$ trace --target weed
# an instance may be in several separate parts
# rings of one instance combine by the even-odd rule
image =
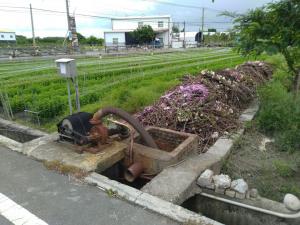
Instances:
[[[276,144],[280,150],[292,152],[300,149],[300,98],[295,99],[292,93],[288,92],[288,90],[278,81],[274,81],[263,87],[259,89],[259,93],[261,104],[261,108],[258,115],[257,120],[259,128],[263,131],[276,137]]]
[[[119,196],[117,191],[115,191],[111,189],[107,189],[106,192],[109,197],[114,197],[114,198]]]
[[[273,164],[277,173],[282,177],[291,177],[294,173],[295,172],[291,166],[284,161],[279,160],[275,160],[274,162],[273,160]]]

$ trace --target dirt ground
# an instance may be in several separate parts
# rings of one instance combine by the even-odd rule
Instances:
[[[276,147],[271,138],[267,137],[259,132],[255,127],[256,126],[252,124],[246,131],[244,135],[238,140],[234,147],[230,156],[223,165],[222,173],[228,174],[233,178],[244,178],[248,183],[251,188],[257,188],[260,195],[277,201],[282,201],[285,194],[288,193],[292,193],[300,198],[300,150],[296,150],[295,153],[282,152]]]

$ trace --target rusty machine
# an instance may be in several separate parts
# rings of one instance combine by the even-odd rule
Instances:
[[[100,110],[93,114],[85,112],[79,112],[66,117],[60,122],[57,125],[60,141],[68,142],[74,144],[78,153],[88,152],[94,154],[102,153],[106,147],[115,141],[126,143],[128,147],[125,153],[124,159],[118,163],[118,173],[123,172],[123,176],[125,180],[132,182],[137,178],[142,177],[146,179],[150,179],[161,171],[164,167],[174,164],[183,159],[186,155],[196,151],[197,147],[197,136],[189,134],[152,127],[145,129],[136,119],[126,112],[117,108],[108,107]],[[109,120],[110,123],[106,123],[105,117],[109,115],[113,115],[118,117],[122,120]],[[167,147],[165,146],[171,146],[171,149]]]

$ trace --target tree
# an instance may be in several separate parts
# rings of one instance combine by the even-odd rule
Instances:
[[[143,44],[147,44],[151,42],[155,39],[155,34],[151,26],[150,25],[146,25],[139,27],[133,31],[133,38],[138,42],[136,43]]]
[[[300,83],[300,8],[300,0],[282,0],[278,2],[270,3],[264,7],[252,10],[245,14],[237,16],[235,20],[236,25],[235,28],[238,34],[238,50],[245,55],[259,55],[265,52],[272,54],[281,53],[284,57],[290,71],[293,76],[293,89],[296,95],[298,94]]]
[[[103,45],[104,41],[102,38],[98,38],[94,36],[91,36],[85,39],[87,40],[85,42],[90,45]]]
[[[77,36],[79,43],[83,44],[86,43],[86,39],[82,34],[77,32]]]
[[[179,29],[178,26],[174,25],[173,24],[172,31],[174,33],[179,33]]]
[[[16,40],[17,44],[21,45],[30,44],[30,42],[25,36],[21,35],[16,35]]]

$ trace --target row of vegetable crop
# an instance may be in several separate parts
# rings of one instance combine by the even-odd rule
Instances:
[[[156,56],[157,55],[152,56],[138,57],[140,58],[129,57],[129,59],[123,60],[118,60],[107,62],[107,60],[102,60],[98,59],[96,60],[92,60],[89,62],[82,62],[81,59],[78,63],[78,72],[83,72],[92,68],[98,67],[98,69],[105,70],[113,68],[123,67],[126,66],[135,65],[139,63],[147,64],[148,63],[154,63],[154,61],[159,62],[162,60],[171,60],[182,59],[183,53],[175,56],[162,55]],[[21,68],[18,70],[14,67],[10,69],[7,73],[1,73],[0,78],[4,80],[8,80],[12,79],[13,81],[17,78],[32,77],[42,74],[45,76],[42,77],[46,78],[45,75],[52,76],[54,74],[56,74],[56,69],[53,61],[48,67],[44,67],[40,68],[35,65],[32,65],[31,68],[26,68],[28,69]],[[198,52],[190,55],[188,58],[205,56],[205,54],[210,53],[216,53],[216,51],[205,51],[203,52]],[[13,73],[10,72],[13,71]]]
[[[91,57],[87,57],[85,58],[81,57],[77,59],[78,63],[78,66],[83,66],[87,65],[91,63],[108,64],[113,64],[117,61],[120,63],[124,62],[141,61],[145,59],[158,58],[167,58],[184,56],[185,54],[181,52],[176,52],[176,53],[154,54],[156,53],[144,55],[121,56],[107,57],[101,59],[96,57],[90,58]],[[55,60],[51,59],[44,60],[17,61],[1,62],[0,63],[0,71],[4,71],[4,75],[12,70],[16,72],[26,69],[32,70],[36,68],[52,67],[54,65],[54,61]],[[217,50],[202,50],[200,51],[193,51],[187,52],[190,56],[201,53],[211,52]]]
[[[104,77],[114,75],[112,76],[116,76],[122,74],[131,73],[150,70],[157,68],[164,67],[181,64],[186,64],[199,61],[200,60],[204,60],[212,58],[217,58],[228,55],[232,55],[231,53],[227,53],[222,55],[212,55],[204,57],[198,58],[185,59],[163,62],[153,63],[151,62],[145,65],[141,66],[121,67],[121,68],[105,70],[98,71],[100,70],[87,70],[89,71],[84,73],[79,71],[79,74],[86,74],[86,76],[81,76],[81,79],[84,79],[85,81],[94,80],[102,80]],[[49,86],[48,89],[54,88],[54,85],[61,84],[62,80],[57,75],[53,75],[47,79],[44,76],[34,80],[35,81],[28,80],[20,81],[21,85],[15,82],[11,84],[6,83],[6,87],[10,87],[11,90],[15,90],[8,94],[14,95],[18,89],[24,90],[28,92],[32,92],[29,87],[32,87],[37,90],[39,85],[41,87]],[[37,87],[33,87],[34,84]],[[45,91],[45,89],[42,90]]]
[[[32,96],[26,95],[21,98],[14,98],[11,104],[14,111],[17,107],[21,111],[22,109],[27,108],[34,111],[40,112],[40,118],[52,118],[62,114],[66,111],[67,100],[67,96],[55,95],[48,95],[44,93],[33,98]],[[141,80],[148,79],[155,77],[165,77],[169,80],[180,76],[184,70],[178,70],[178,67],[165,71],[159,71],[155,73],[150,73],[145,76],[136,76],[129,79],[123,79],[115,82],[102,85],[95,85],[95,87],[90,89],[89,92],[81,96],[81,102],[82,106],[83,106],[97,102],[106,95],[109,95],[110,91],[117,88],[121,85],[127,86],[136,83],[138,84]],[[228,58],[217,60],[221,62],[228,64],[230,60],[233,63],[237,63],[242,60],[238,57],[231,60]],[[216,61],[212,60],[202,67],[203,68],[208,67],[214,66]],[[194,71],[202,68],[201,67],[195,70],[192,66],[191,68],[186,67],[188,71]],[[26,105],[23,103],[26,102]],[[219,64],[222,65],[222,63]]]
[[[179,62],[173,63],[161,63],[159,67],[158,64],[151,65],[143,67],[144,69],[135,68],[130,70],[124,68],[121,72],[117,73],[104,73],[106,74],[100,73],[89,73],[89,75],[85,77],[79,77],[79,83],[82,88],[83,85],[89,87],[96,85],[100,82],[102,83],[111,82],[112,80],[119,79],[120,76],[125,77],[130,77],[136,74],[143,75],[149,71],[151,72],[155,69],[159,71],[158,69],[163,68],[167,69],[167,68],[176,66],[178,69],[178,66],[182,65],[186,67],[196,62],[198,64],[199,59],[190,59],[186,60],[183,60]],[[34,83],[26,86],[24,82],[20,85],[8,88],[8,92],[9,96],[21,95],[28,94],[32,95],[33,94],[45,93],[48,92],[52,93],[55,88],[55,94],[60,95],[64,93],[65,87],[65,81],[61,79],[54,79],[52,78],[50,83],[50,80],[43,81],[39,83]],[[211,56],[209,57],[205,57],[200,60],[209,60],[221,58],[220,56]],[[233,54],[227,54],[222,56],[228,56],[229,58]],[[126,76],[123,75],[126,74]]]

